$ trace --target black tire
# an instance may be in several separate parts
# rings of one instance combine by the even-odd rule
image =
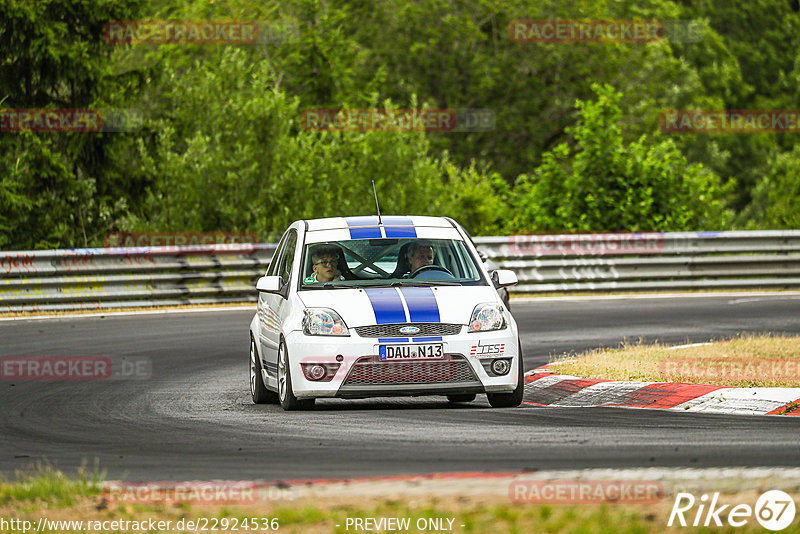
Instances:
[[[304,410],[308,410],[313,408],[315,403],[315,399],[297,399],[293,392],[291,377],[291,369],[288,362],[288,352],[285,343],[281,339],[278,352],[278,393],[279,401],[283,409],[287,411]]]
[[[519,344],[520,350],[520,355],[518,365],[518,384],[512,393],[505,393],[487,394],[488,401],[493,408],[503,408],[516,407],[520,405],[523,399],[524,389],[524,370],[521,344]]]
[[[476,398],[476,394],[457,394],[455,395],[448,395],[447,398],[449,402],[454,403],[466,403],[474,401]]]
[[[250,348],[250,388],[252,399],[255,404],[273,404],[278,402],[278,394],[268,389],[267,389],[263,381],[257,348],[251,335]]]

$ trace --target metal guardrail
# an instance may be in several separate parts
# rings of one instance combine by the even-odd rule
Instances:
[[[783,288],[800,287],[800,230],[785,231],[604,234],[582,234],[478,237],[473,240],[497,268],[507,268],[516,271],[520,284],[509,289],[513,293],[528,293],[605,290],[610,291],[745,288]],[[276,244],[227,244],[175,247],[149,247],[0,252],[0,312],[114,308],[256,301],[255,280],[264,273],[275,250]]]
[[[254,281],[264,273],[275,250],[277,244],[223,244],[174,247],[142,247],[0,252],[0,312],[19,311],[41,311],[201,304],[255,301]]]
[[[513,293],[529,293],[579,291],[613,291],[760,288],[783,288],[800,287],[800,230],[777,231],[681,232],[667,233],[585,234],[480,237],[473,240],[498,267],[513,269],[517,274],[521,284],[508,289]]]

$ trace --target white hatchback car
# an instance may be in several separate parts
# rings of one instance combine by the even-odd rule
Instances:
[[[312,408],[317,397],[358,398],[388,396],[444,395],[452,402],[468,402],[485,393],[492,407],[512,407],[521,404],[524,384],[522,354],[517,325],[496,289],[518,283],[515,273],[504,269],[488,273],[467,233],[453,219],[421,216],[365,216],[296,221],[282,237],[265,276],[258,280],[256,287],[259,292],[257,311],[250,324],[250,387],[254,403],[278,402],[287,410]]]

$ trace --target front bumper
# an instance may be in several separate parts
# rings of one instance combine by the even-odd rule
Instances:
[[[378,357],[380,343],[378,338],[359,337],[352,328],[350,337],[307,336],[301,331],[293,331],[286,337],[294,394],[299,398],[336,397],[347,398],[360,398],[386,396],[407,396],[494,393],[511,393],[517,386],[519,351],[517,338],[510,329],[491,332],[467,333],[464,326],[460,334],[442,336],[441,341],[425,341],[443,344],[445,357],[441,360],[405,360],[394,362],[380,361]],[[328,381],[310,380],[303,371],[303,364],[322,364],[336,369]],[[504,376],[493,376],[488,363],[499,358],[511,360],[511,368]],[[409,340],[408,345],[418,344]]]

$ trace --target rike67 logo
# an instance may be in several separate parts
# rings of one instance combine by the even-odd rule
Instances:
[[[470,352],[470,356],[487,357],[493,357],[502,356],[504,353],[504,343],[490,344],[481,344],[479,341],[477,344],[472,346]]]
[[[722,527],[725,521],[732,527],[740,527],[746,525],[754,517],[763,528],[773,531],[779,531],[788,527],[795,518],[795,504],[791,496],[781,490],[769,490],[758,497],[754,508],[746,504],[719,504],[720,493],[716,492],[710,497],[705,493],[697,500],[693,494],[681,492],[677,494],[670,515],[667,526],[712,526]]]

